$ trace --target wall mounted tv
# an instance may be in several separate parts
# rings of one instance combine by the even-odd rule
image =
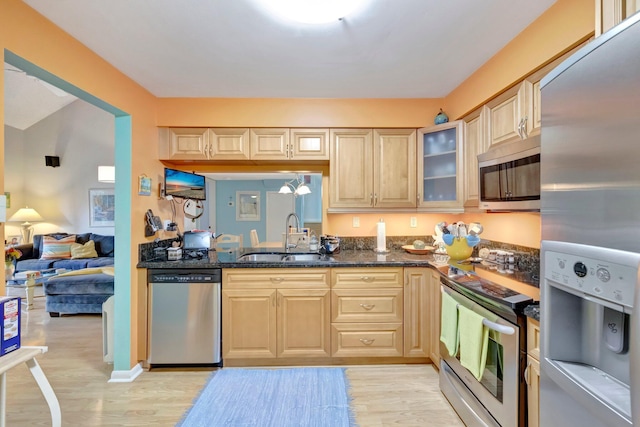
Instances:
[[[187,199],[200,200],[206,200],[205,178],[204,176],[196,174],[168,168],[165,168],[164,173],[165,196],[170,196]]]

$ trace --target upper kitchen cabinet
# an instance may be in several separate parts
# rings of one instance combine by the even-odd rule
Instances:
[[[465,132],[464,153],[464,208],[479,208],[479,175],[477,155],[485,152],[488,146],[486,133],[488,113],[488,107],[483,106],[467,116],[463,119]]]
[[[416,206],[416,129],[332,129],[330,136],[331,140],[330,161],[330,208],[352,210],[367,208],[412,208]]]
[[[249,129],[245,128],[209,128],[211,150],[210,151],[210,159],[223,160],[246,160],[250,158],[250,150]]]
[[[285,160],[289,158],[289,128],[260,128],[250,130],[251,160]]]
[[[249,129],[243,128],[159,128],[159,159],[164,160],[233,160],[249,160]]]
[[[290,130],[290,154],[289,158],[293,160],[329,160],[329,129],[296,129]]]
[[[294,160],[298,161],[321,160],[329,160],[329,129],[283,128],[258,128],[256,129],[251,129],[251,160],[275,160],[279,161]]]
[[[209,159],[209,134],[207,128],[159,128],[159,158],[169,160],[204,160]]]
[[[464,122],[460,120],[418,130],[418,167],[417,176],[420,181],[418,195],[418,207],[427,208],[431,211],[463,211],[463,184],[464,180],[463,161],[463,142]]]
[[[640,10],[640,0],[596,0],[595,3],[596,7],[595,16],[595,36],[597,37],[610,29],[635,13]]]
[[[524,139],[533,131],[532,82],[525,80],[500,95],[493,100],[486,104],[489,111],[488,148],[496,144],[517,139]]]

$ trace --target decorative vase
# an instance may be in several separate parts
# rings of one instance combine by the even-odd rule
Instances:
[[[5,262],[5,281],[8,281],[13,279],[13,275],[15,270],[15,267],[13,263],[11,262]]]
[[[440,109],[439,113],[435,116],[434,123],[437,125],[445,123],[447,123],[449,120],[448,116],[444,113],[442,109]]]

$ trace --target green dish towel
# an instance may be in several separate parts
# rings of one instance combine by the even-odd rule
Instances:
[[[467,369],[480,381],[482,377],[485,367],[487,355],[489,331],[483,324],[483,317],[461,305],[458,309],[459,315],[459,339],[460,361],[461,365]]]
[[[441,334],[440,339],[445,345],[451,357],[455,356],[458,351],[459,340],[458,329],[458,304],[455,299],[445,292],[442,292],[441,305]]]

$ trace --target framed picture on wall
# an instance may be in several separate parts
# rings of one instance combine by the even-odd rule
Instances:
[[[260,192],[256,191],[236,191],[236,221],[260,221]]]
[[[114,189],[89,189],[89,209],[90,227],[113,227],[115,224],[115,198]]]
[[[152,179],[143,174],[139,176],[139,182],[138,195],[151,196]]]

